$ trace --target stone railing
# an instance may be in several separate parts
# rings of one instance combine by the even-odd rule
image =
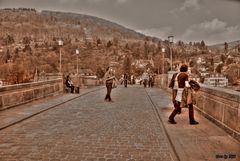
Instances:
[[[84,85],[87,86],[96,86],[100,85],[100,83],[98,79],[92,78],[84,78],[83,76],[82,80]]]
[[[100,80],[96,78],[92,78],[81,76],[71,76],[71,78],[73,82],[73,84],[77,87],[84,88],[94,86],[99,86],[100,84]]]
[[[222,128],[235,138],[240,141],[240,92],[228,89],[215,87],[210,87],[205,85],[201,85],[201,89],[197,92],[196,97],[196,101],[197,103],[195,107],[201,113],[207,118]],[[163,76],[158,76],[155,81],[157,86],[166,90],[169,92],[172,90],[168,88],[168,85],[169,79],[167,75],[161,75]]]
[[[196,108],[206,117],[218,125],[223,128],[230,134],[238,140],[240,140],[240,92],[222,88],[212,87],[201,85],[201,90],[197,93],[197,97],[196,102],[197,100]]]
[[[6,109],[15,106],[23,104],[31,101],[50,96],[52,96],[60,94],[63,92],[63,81],[60,77],[59,79],[43,81],[39,82],[28,83],[13,85],[6,86],[0,87],[0,110]]]

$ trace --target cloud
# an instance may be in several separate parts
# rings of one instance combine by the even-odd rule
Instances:
[[[89,2],[93,3],[97,3],[101,2],[110,1],[108,0],[86,0]],[[114,1],[119,4],[122,4],[127,2],[130,0],[111,0]]]
[[[130,0],[117,0],[117,3],[125,3],[129,1]]]
[[[70,4],[76,3],[79,1],[77,0],[69,0],[71,1],[67,0],[57,0],[57,2],[59,2],[61,4],[67,4],[72,3]]]
[[[210,21],[205,21],[201,23],[192,25],[188,28],[186,30],[181,37],[181,39],[191,41],[199,41],[204,40],[207,44],[211,44],[224,42],[229,41],[240,40],[240,24],[233,26],[228,26],[228,24],[226,22],[218,20],[216,17],[215,19],[214,19]]]
[[[85,0],[88,2],[93,3],[97,3],[107,1],[105,0]]]
[[[200,8],[199,0],[185,0],[182,7],[180,9],[181,11],[192,10],[192,9],[195,10],[199,10]]]
[[[181,7],[176,9],[171,10],[168,12],[176,16],[177,15],[178,15],[185,12],[191,11],[195,11],[200,9],[200,7],[199,0],[185,0]]]
[[[171,27],[163,27],[159,28],[154,28],[139,30],[136,31],[139,32],[149,36],[157,37],[164,40],[165,38],[166,40],[168,36],[171,35],[172,29]]]

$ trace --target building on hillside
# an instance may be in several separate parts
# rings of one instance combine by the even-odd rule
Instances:
[[[207,86],[218,87],[227,87],[228,85],[228,80],[225,76],[217,74],[215,75],[211,75],[210,77],[206,77],[204,80],[204,84],[209,85]]]
[[[202,78],[203,77],[209,77],[210,75],[210,73],[209,72],[205,70],[206,71],[201,71],[200,73]]]
[[[154,66],[154,63],[152,59],[148,60],[139,59],[141,60],[136,60],[131,64],[137,67],[138,68],[142,68],[140,69],[147,68],[145,67],[149,64],[152,66]]]

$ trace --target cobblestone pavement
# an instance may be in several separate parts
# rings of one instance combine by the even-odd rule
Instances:
[[[114,89],[112,93],[113,103],[102,101],[105,95],[106,89],[100,90],[78,98],[43,113],[6,129],[0,131],[0,161],[30,161],[34,160],[53,161],[167,161],[174,160],[175,158],[158,118],[146,94],[145,89],[135,86],[126,88],[120,87]]]

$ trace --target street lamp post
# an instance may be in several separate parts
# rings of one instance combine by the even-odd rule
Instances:
[[[76,49],[77,61],[77,76],[79,72],[78,68],[80,67],[78,67],[79,55],[79,51],[80,50]]]
[[[165,54],[164,56],[165,52],[165,48],[163,48],[161,49],[162,55],[162,73],[160,79],[161,77],[161,87],[164,87],[164,66],[165,62],[164,64],[165,60],[164,61],[165,57]]]
[[[171,72],[173,68],[172,69],[173,62],[172,49],[171,45],[173,44],[173,40],[174,36],[168,36],[168,40],[170,44],[169,46],[170,50],[170,55],[171,63],[170,67],[171,65]]]
[[[164,57],[165,52],[165,48],[163,48],[161,49],[162,53],[162,60],[163,58],[162,67],[162,74],[164,74],[164,63],[165,55]]]
[[[59,49],[59,58],[60,56],[59,60],[60,59],[59,71],[61,74],[62,70],[62,57],[61,50],[61,46],[63,46],[63,41],[62,40],[58,40],[58,44],[60,48]]]

